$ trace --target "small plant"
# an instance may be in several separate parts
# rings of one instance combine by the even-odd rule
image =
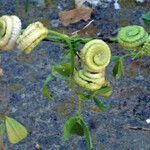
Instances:
[[[103,41],[99,39],[83,38],[77,35],[73,36],[69,36],[46,28],[39,21],[28,26],[23,32],[19,32],[15,38],[12,43],[24,52],[28,54],[43,40],[48,40],[64,44],[66,50],[68,50],[63,59],[62,62],[54,66],[53,65],[52,73],[48,76],[44,82],[42,90],[44,96],[52,100],[52,96],[50,92],[47,84],[55,78],[58,78],[62,80],[65,80],[69,88],[71,88],[73,93],[75,94],[78,101],[78,106],[77,113],[66,121],[64,128],[64,139],[68,140],[71,135],[85,136],[89,150],[93,148],[92,139],[87,125],[84,120],[82,116],[81,103],[86,102],[86,100],[92,100],[99,109],[103,111],[107,110],[106,106],[99,100],[99,96],[107,98],[112,94],[112,89],[111,85],[107,80],[105,76],[105,70],[108,65],[111,61],[115,62],[113,70],[113,74],[117,80],[124,74],[124,67],[123,62],[125,58],[130,57],[133,59],[141,57],[150,54],[149,45],[149,38],[148,34],[143,27],[139,26],[128,26],[123,28],[122,27],[117,36],[117,40],[121,46],[129,50],[130,50],[127,54],[119,56],[112,56],[109,46]],[[7,41],[4,45],[0,47],[0,49],[7,47],[7,44],[11,43],[10,39],[14,38],[13,30],[7,31],[9,23],[10,22],[5,19],[11,17],[9,16],[5,17],[1,17],[0,20],[1,41],[7,37]],[[6,126],[7,126],[11,119],[7,117]],[[13,134],[13,131],[9,130],[8,134]],[[17,141],[17,139],[14,139],[13,142]],[[59,73],[62,77],[58,76]],[[15,47],[11,47],[12,50]],[[23,133],[25,134],[24,129]],[[83,47],[81,50],[81,46]],[[14,126],[17,127],[17,125]]]

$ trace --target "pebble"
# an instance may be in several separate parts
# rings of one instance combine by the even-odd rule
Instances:
[[[147,124],[150,124],[150,118],[146,120]]]
[[[54,19],[50,21],[52,22],[51,23],[52,27],[56,27],[55,28],[59,27],[60,21],[59,19]]]

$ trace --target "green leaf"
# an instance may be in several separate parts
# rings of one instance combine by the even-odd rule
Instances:
[[[99,100],[95,97],[93,99],[96,105],[100,110],[105,111],[107,110],[107,107]]]
[[[118,42],[118,40],[117,36],[112,36],[108,38],[110,39],[109,40],[112,42]]]
[[[119,61],[120,57],[120,56],[113,55],[115,56],[111,56],[111,61],[115,61],[113,62]]]
[[[78,97],[82,100],[87,100],[91,98],[91,95],[82,93],[77,93]]]
[[[121,58],[120,57],[119,61],[116,62],[114,67],[113,70],[113,75],[116,79],[120,79],[121,76],[124,75],[124,70],[123,59]]]
[[[52,98],[51,92],[49,90],[47,85],[48,83],[49,82],[55,78],[52,73],[51,75],[50,73],[50,76],[49,74],[44,82],[42,89],[42,94],[45,98],[46,97],[51,100]]]
[[[28,133],[25,127],[14,119],[6,116],[5,122],[6,124],[6,129],[9,141],[11,142],[9,143],[15,144],[19,142],[25,138],[26,138]]]
[[[64,63],[62,64],[61,64],[57,66],[55,66],[53,67],[55,71],[64,76],[69,76],[71,72],[71,68],[70,64]]]
[[[70,118],[66,121],[64,129],[64,139],[67,140],[69,139],[71,135],[75,134],[81,136],[85,135],[84,134],[82,127],[80,124],[79,119],[79,118],[75,116]]]
[[[85,122],[81,119],[80,118],[80,123],[83,128],[85,137],[86,139],[87,144],[89,149],[92,149],[93,147],[92,139],[90,133],[90,132]]]
[[[104,86],[100,89],[95,92],[95,95],[104,97],[108,97],[112,94],[113,90],[112,86],[110,85],[106,85],[108,86]]]
[[[64,139],[67,140],[69,139],[71,135],[74,135],[85,136],[87,144],[89,149],[92,149],[93,148],[92,139],[90,135],[90,134],[89,130],[86,124],[83,120],[84,119],[82,119],[78,117],[74,116],[70,118],[66,121],[64,129]]]
[[[150,26],[150,12],[148,12],[142,15],[143,22],[144,20],[145,25]]]
[[[43,85],[42,90],[42,95],[50,100],[53,98],[52,95],[49,90],[47,85]]]
[[[4,135],[5,131],[5,123],[3,119],[1,119],[0,122],[0,137],[2,137]]]

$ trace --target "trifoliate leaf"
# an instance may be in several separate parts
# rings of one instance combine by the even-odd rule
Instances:
[[[26,137],[28,133],[25,127],[14,119],[6,116],[5,122],[6,124],[6,129],[9,141],[11,142],[9,143],[15,144],[19,142],[25,138],[26,138]]]
[[[95,103],[96,106],[102,111],[106,111],[107,109],[107,107],[99,100],[95,97],[93,99]]]

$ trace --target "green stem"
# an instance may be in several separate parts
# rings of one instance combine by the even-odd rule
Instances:
[[[137,54],[133,52],[131,53],[129,53],[121,57],[124,58],[129,57],[133,57]]]
[[[74,59],[75,55],[73,47],[70,39],[69,36],[68,36],[64,34],[59,33],[55,31],[49,30],[48,38],[49,37],[52,35],[53,37],[54,35],[59,38],[64,42],[66,42],[66,44],[67,44],[69,48],[71,53],[70,59],[71,63],[70,61],[71,67],[71,75],[73,75],[74,69]]]
[[[68,44],[70,51],[71,56],[70,54],[70,59],[71,71],[71,75],[73,75],[74,71],[74,61],[75,55],[73,47],[69,38],[68,40],[67,38],[66,43]]]
[[[64,39],[69,39],[69,36],[66,35],[55,31],[49,29],[48,32],[48,36],[52,36],[51,35],[53,36],[54,35],[60,38],[66,40]]]
[[[25,12],[28,12],[29,6],[29,0],[26,0],[25,3]]]
[[[64,42],[64,40],[63,39],[58,37],[59,36],[48,36],[44,39],[49,40],[55,42],[65,43]]]

